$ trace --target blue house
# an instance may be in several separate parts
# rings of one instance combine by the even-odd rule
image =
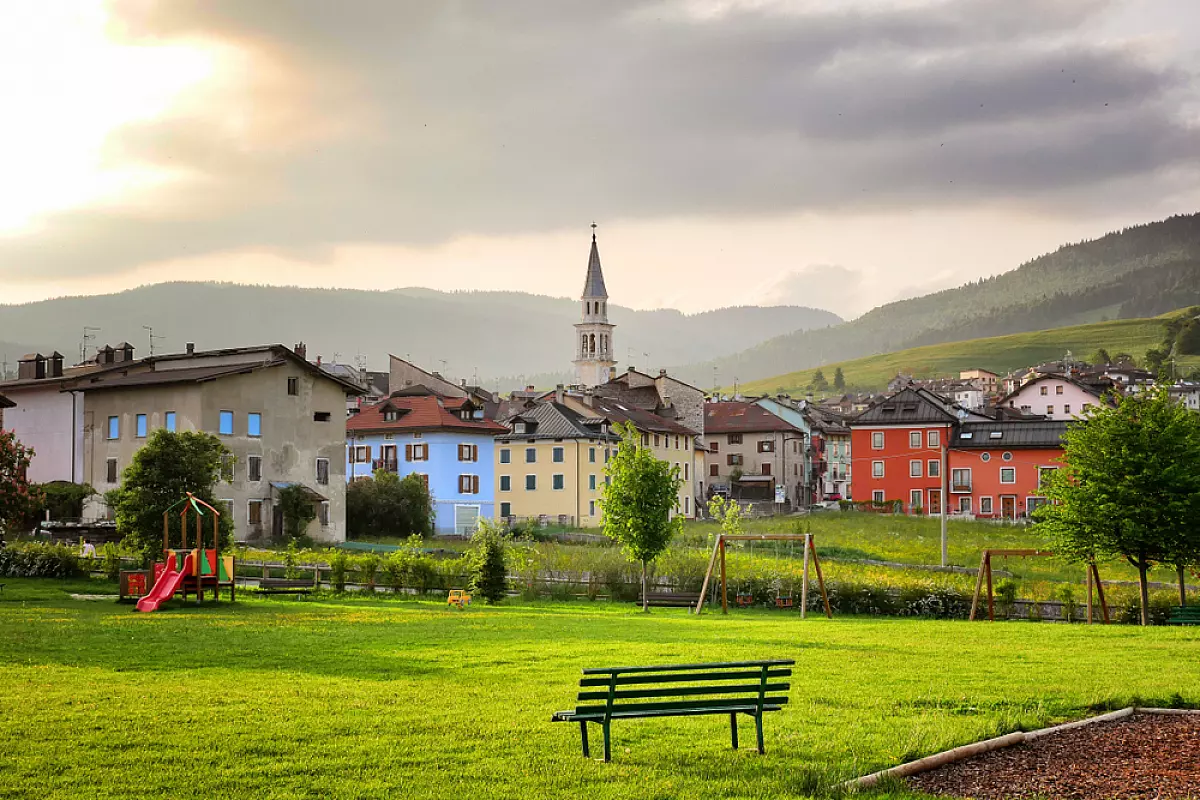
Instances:
[[[372,479],[377,469],[392,472],[403,478],[411,474],[420,475],[430,490],[435,511],[435,532],[439,534],[471,535],[480,517],[491,519],[495,517],[494,436],[509,432],[496,422],[484,418],[483,409],[471,399],[444,397],[421,390],[406,390],[371,406],[365,407],[347,420],[347,482]]]

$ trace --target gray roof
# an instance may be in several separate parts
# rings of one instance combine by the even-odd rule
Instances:
[[[963,422],[953,437],[952,448],[957,449],[987,449],[1058,448],[1062,446],[1062,438],[1070,422],[1045,420],[1031,422],[1017,421]]]
[[[605,433],[601,430],[599,419],[586,419],[566,406],[553,401],[547,401],[539,404],[504,421],[510,427],[518,420],[534,423],[534,430],[519,434],[512,432],[495,436],[496,441],[516,441],[534,439],[576,439],[580,438],[615,440],[619,438],[615,434]]]
[[[600,258],[594,232],[593,236],[584,288],[582,298],[600,298],[607,299],[608,297],[602,272]]]
[[[952,423],[958,420],[954,404],[923,388],[910,386],[875,403],[859,415],[847,421],[849,425],[931,423]]]

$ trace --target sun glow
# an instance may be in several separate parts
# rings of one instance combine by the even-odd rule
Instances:
[[[123,196],[168,181],[169,174],[140,165],[116,163],[104,156],[105,139],[124,124],[155,118],[171,107],[181,93],[211,77],[215,69],[215,53],[199,43],[141,46],[117,43],[105,31],[109,21],[101,0],[39,0],[27,3],[7,3],[0,6],[0,235],[35,226],[40,215],[81,206],[119,202]]]

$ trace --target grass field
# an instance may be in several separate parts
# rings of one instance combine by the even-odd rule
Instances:
[[[1119,320],[920,347],[821,366],[826,381],[832,382],[835,369],[841,366],[848,388],[879,391],[899,373],[920,377],[955,376],[963,369],[982,368],[1002,375],[1012,370],[1061,358],[1069,349],[1077,358],[1086,359],[1101,347],[1113,355],[1123,352],[1140,359],[1148,349],[1160,346],[1164,333],[1162,318]],[[738,387],[746,395],[783,393],[803,394],[812,382],[814,368],[749,382]],[[1180,370],[1200,366],[1200,357],[1183,357],[1179,362]]]
[[[71,600],[55,582],[12,580],[0,599],[0,796],[19,798],[197,797],[616,798],[803,797],[825,784],[993,734],[1069,719],[1132,702],[1200,705],[1200,633],[1194,630],[1013,623],[999,624],[853,618],[799,620],[762,611],[694,618],[679,610],[640,615],[621,603],[508,604],[451,612],[432,602],[250,600],[201,609],[174,604],[165,612],[142,616],[112,602]],[[549,724],[551,712],[571,706],[581,667],[768,658],[796,658],[790,707],[766,719],[767,756],[729,751],[723,718],[614,723],[614,764],[583,760],[576,726]]]

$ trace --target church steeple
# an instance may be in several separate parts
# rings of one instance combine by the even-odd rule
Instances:
[[[582,321],[575,324],[576,334],[576,352],[575,365],[576,383],[583,386],[594,386],[608,381],[611,369],[616,365],[613,355],[612,333],[614,326],[608,322],[607,311],[608,295],[604,281],[595,233],[596,224],[592,223],[592,241],[582,298]]]

